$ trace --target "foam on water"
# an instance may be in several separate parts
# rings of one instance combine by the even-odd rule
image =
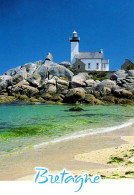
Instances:
[[[59,142],[71,140],[87,136],[88,135],[98,134],[108,132],[113,131],[124,128],[130,126],[134,124],[134,118],[132,119],[131,119],[126,122],[121,124],[121,125],[110,127],[101,128],[93,129],[89,129],[73,133],[68,135],[69,136],[64,136],[60,138],[57,138],[48,142],[43,142],[39,144],[34,145],[34,148],[41,147],[39,146],[47,145],[53,143],[57,143]]]

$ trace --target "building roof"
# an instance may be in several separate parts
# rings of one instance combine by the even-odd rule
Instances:
[[[121,69],[127,69],[125,68],[129,65],[133,65],[133,61],[132,63],[129,59],[125,59],[125,62],[122,64]]]
[[[76,57],[74,58],[81,59],[94,59],[92,58],[97,59],[99,59],[97,58],[102,59],[103,59],[103,52],[99,51],[100,52],[96,51],[94,52],[80,52],[74,56]]]

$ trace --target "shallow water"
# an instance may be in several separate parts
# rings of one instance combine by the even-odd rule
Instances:
[[[134,116],[134,107],[130,106],[109,105],[105,106],[95,105],[91,106],[87,105],[80,105],[85,111],[77,112],[66,112],[72,105],[52,105],[48,104],[34,105],[11,105],[0,105],[0,153],[12,152],[25,147],[31,148],[35,145],[45,144],[55,140],[59,141],[68,138],[77,137],[77,135],[83,135],[100,132],[104,130],[110,130],[110,128],[115,128],[120,125],[129,125],[129,120],[132,124],[132,120]]]

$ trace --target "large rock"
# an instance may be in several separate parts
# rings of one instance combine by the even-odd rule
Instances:
[[[16,100],[16,98],[12,96],[2,95],[0,95],[0,104],[3,104],[10,103]]]
[[[85,97],[85,103],[91,104],[94,105],[92,104],[100,105],[104,105],[104,104],[101,100],[97,99],[92,95],[90,94],[86,94]]]
[[[85,97],[85,102],[90,104],[94,104],[95,99],[96,99],[93,95],[89,94],[86,94]]]
[[[37,73],[41,75],[41,78],[43,82],[47,77],[49,80],[49,76],[51,75],[59,77],[67,77],[70,81],[73,75],[73,73],[69,70],[63,66],[61,66],[58,64],[54,63],[50,61],[46,62],[48,63],[43,64],[38,68],[37,69],[35,73]]]
[[[82,88],[72,88],[74,89],[69,89],[67,95],[65,97],[65,101],[64,99],[65,102],[74,103],[77,101],[80,101],[84,99],[85,97],[85,90]]]
[[[85,87],[86,85],[85,81],[90,78],[88,74],[86,73],[80,73],[77,75],[73,76],[71,82],[71,86],[72,88],[79,87]]]
[[[132,93],[132,92],[122,89],[116,89],[113,93],[116,97],[123,98],[131,98],[133,94]]]
[[[66,94],[69,86],[69,81],[64,80],[59,78],[56,78],[56,89],[57,93],[59,93]]]
[[[125,79],[127,75],[127,73],[123,70],[117,70],[111,77],[112,80],[116,80],[117,81],[118,80]]]
[[[114,103],[115,101],[115,100],[114,96],[110,95],[106,96],[103,96],[101,99],[107,103]]]
[[[65,79],[56,78],[56,83],[59,84],[67,86],[69,86],[69,81],[63,80]]]
[[[105,95],[103,96],[111,94],[111,88],[105,87],[104,87],[101,92],[101,96],[102,96]]]
[[[21,70],[21,66],[18,66],[18,67],[11,69],[5,72],[3,75],[8,75],[13,77],[15,75],[17,75],[15,74]]]
[[[71,66],[70,62],[64,61],[58,64],[61,65],[67,68],[71,67]]]
[[[100,91],[101,91],[105,88],[103,87],[111,89],[112,87],[116,86],[116,83],[115,82],[108,79],[105,79],[107,80],[102,80],[104,81],[100,82],[100,84],[98,84],[96,88],[95,89],[95,90]]]
[[[26,69],[28,79],[29,78],[31,78],[34,73],[35,73],[36,69],[42,65],[43,63],[43,61],[36,61],[38,62],[30,63],[24,65]]]
[[[12,77],[9,75],[3,75],[1,76],[0,77],[0,91],[7,89],[8,86],[12,84],[11,83]]]
[[[44,90],[43,88],[42,93],[45,92],[43,93],[55,94],[56,92],[56,85],[50,84],[46,84],[45,86],[44,84]]]
[[[128,70],[128,76],[133,77],[134,77],[134,70]]]
[[[85,81],[86,86],[88,87],[97,86],[98,83],[95,83],[97,82],[92,79],[89,79]]]
[[[37,88],[29,86],[28,83],[19,82],[19,83],[15,85],[11,88],[10,93],[15,96],[16,94],[19,95],[27,95],[29,97],[35,96],[39,94],[39,90]]]
[[[41,83],[41,77],[38,73],[34,73],[31,77],[27,79],[30,84],[35,87],[39,87]]]
[[[49,52],[46,58],[44,58],[46,59],[44,60],[53,61],[53,55]]]
[[[41,90],[40,93],[40,97],[46,100],[47,100],[47,101],[52,99],[52,95],[48,93],[47,93],[43,90]]]

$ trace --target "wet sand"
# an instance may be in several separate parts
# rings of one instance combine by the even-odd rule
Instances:
[[[105,133],[101,133],[94,135],[87,136],[71,140],[59,142],[60,143],[55,143],[36,148],[26,149],[22,151],[6,155],[0,156],[0,180],[8,180],[6,181],[15,180],[33,180],[35,173],[34,167],[46,167],[51,171],[55,173],[60,171],[65,168],[71,171],[75,175],[82,173],[88,173],[93,175],[97,174],[104,175],[107,177],[112,175],[116,173],[123,174],[127,171],[134,171],[133,162],[127,165],[117,164],[118,163],[112,164],[107,164],[111,155],[119,155],[122,151],[122,147],[125,154],[128,153],[130,148],[134,147],[134,125],[132,125],[127,127],[113,131]],[[123,166],[123,172],[119,172],[120,166]],[[118,149],[118,154],[113,152]],[[95,155],[97,158],[96,160]]]

